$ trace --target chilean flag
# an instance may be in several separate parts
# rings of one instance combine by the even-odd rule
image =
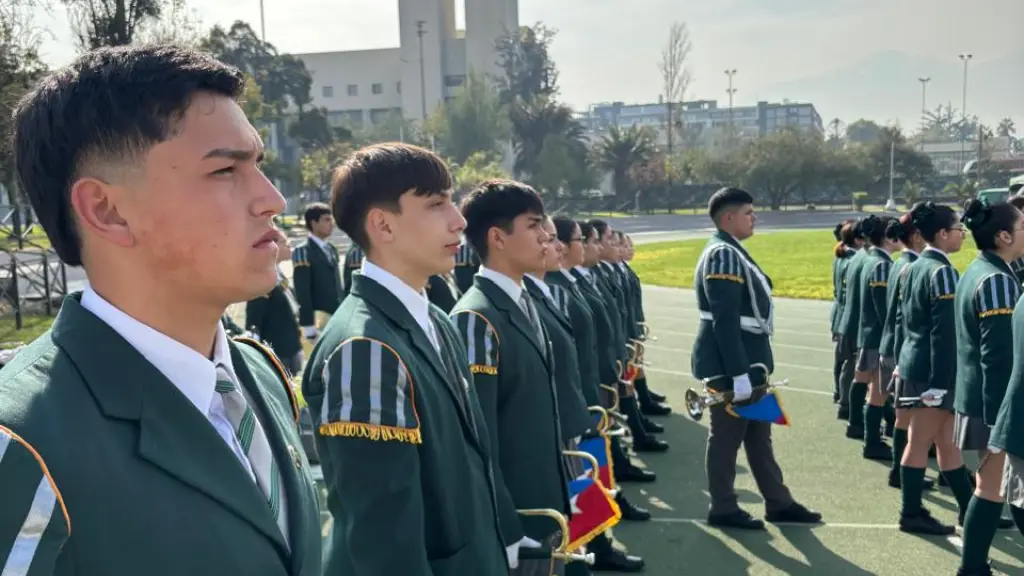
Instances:
[[[568,524],[570,534],[568,550],[575,551],[588,543],[595,537],[618,523],[621,518],[621,511],[616,502],[608,496],[601,484],[588,477],[583,477],[569,483],[569,495],[572,514]]]
[[[598,470],[596,476],[604,488],[611,489],[616,487],[612,465],[610,439],[602,436],[585,439],[578,444],[577,450],[588,453],[594,457],[598,464]],[[587,473],[590,473],[593,464],[588,460],[584,459],[582,462]]]
[[[729,408],[738,417],[754,421],[767,422],[784,426],[790,426],[790,421],[788,415],[782,405],[781,400],[776,390],[772,390],[754,404],[746,405],[733,405]]]

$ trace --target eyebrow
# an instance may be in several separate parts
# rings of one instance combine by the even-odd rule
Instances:
[[[255,156],[257,161],[261,161],[264,157],[264,151],[262,148],[254,149],[242,149],[220,148],[216,148],[209,151],[204,155],[203,159],[220,158],[238,161],[247,161],[251,159]]]

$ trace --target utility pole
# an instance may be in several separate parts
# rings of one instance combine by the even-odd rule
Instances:
[[[967,120],[966,112],[967,92],[967,85],[968,63],[974,56],[969,53],[960,53],[959,58],[964,62],[963,75],[962,114],[962,119],[963,125],[960,131],[961,150],[960,157],[960,168],[962,172],[965,163],[965,144],[966,136],[965,131]]]
[[[926,99],[926,90],[928,82],[932,79],[929,77],[919,77],[918,79],[922,86],[922,106],[921,104],[922,121],[923,123],[924,116],[927,112]],[[922,153],[924,150],[924,136],[922,130],[922,135],[920,143]]]
[[[427,108],[426,103],[425,80],[424,59],[423,46],[423,37],[425,33],[424,29],[425,21],[419,19],[416,23],[417,29],[417,34],[419,42],[420,64],[421,103],[422,113],[422,121],[426,123],[427,117]]]
[[[260,0],[259,4],[260,8],[260,17],[261,35],[261,39],[264,43],[266,42],[265,25],[264,0]]]
[[[737,69],[728,69],[724,72],[728,77],[728,87],[727,91],[729,100],[729,135],[730,145],[734,134],[733,113],[733,100],[736,89],[733,88],[733,76],[737,73]]]

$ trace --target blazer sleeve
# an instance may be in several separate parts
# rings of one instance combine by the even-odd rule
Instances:
[[[473,378],[473,388],[487,430],[497,498],[499,519],[502,533],[509,544],[519,541],[525,534],[517,509],[505,483],[501,465],[500,434],[501,421],[500,416],[501,348],[500,335],[493,325],[484,315],[472,310],[461,310],[451,315],[450,320],[466,346],[469,365]]]
[[[984,420],[987,425],[993,426],[1008,385],[1013,365],[1013,346],[1012,315],[1021,291],[1015,279],[1005,274],[993,274],[984,280],[979,286],[974,296],[974,302],[980,334],[980,351]]]
[[[883,260],[876,264],[871,273],[868,284],[870,304],[874,310],[880,326],[885,326],[888,312],[887,307],[887,291],[892,263],[887,260]],[[877,338],[881,339],[882,331],[877,331]],[[874,345],[879,345],[879,342],[875,342]]]
[[[371,576],[392,576],[396,574],[431,574],[423,532],[425,495],[421,492],[419,446],[422,442],[420,422],[414,405],[415,383],[404,362],[390,346],[378,340],[360,337],[346,340],[325,360],[321,375],[323,386],[321,402],[310,412],[332,465],[333,475],[325,480],[345,505],[335,512],[335,534],[347,540],[354,574]]]
[[[712,329],[726,377],[737,377],[748,373],[750,365],[743,343],[740,320],[742,303],[747,290],[744,264],[734,250],[726,248],[714,249],[706,258],[703,277],[705,284],[705,296],[709,305],[712,318]]]
[[[930,373],[929,382],[931,386],[951,390],[955,382],[957,351],[956,345],[955,300],[956,289],[959,278],[955,269],[950,266],[942,266],[933,272],[930,278],[931,314],[932,319],[930,333]]]
[[[70,519],[61,494],[42,457],[28,442],[6,427],[0,426],[0,484],[3,488],[0,492],[0,558],[6,558],[4,574],[53,574],[60,554],[71,533]]]

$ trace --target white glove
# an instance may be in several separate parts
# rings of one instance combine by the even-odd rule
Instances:
[[[306,339],[311,340],[315,339],[318,335],[318,332],[315,326],[303,326],[303,332]]]
[[[739,402],[750,398],[752,394],[752,386],[750,380],[749,375],[745,374],[744,375],[733,377],[733,401]]]
[[[533,548],[540,548],[541,544],[525,535],[521,540],[506,548],[507,557],[510,569],[517,569],[519,564],[518,557],[518,552],[520,547]]]

